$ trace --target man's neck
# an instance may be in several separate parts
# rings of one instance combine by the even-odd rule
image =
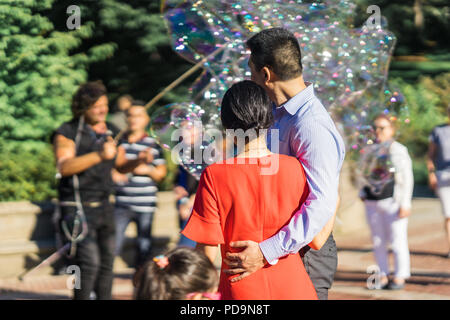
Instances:
[[[278,107],[283,104],[302,91],[307,87],[304,81],[302,76],[294,79],[283,81],[277,81],[274,85],[273,96],[274,102]]]

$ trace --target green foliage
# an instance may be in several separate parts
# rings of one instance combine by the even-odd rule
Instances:
[[[81,25],[90,24],[94,25],[92,36],[82,42],[77,52],[88,52],[93,45],[112,44],[115,48],[113,55],[92,63],[89,69],[89,79],[94,80],[99,79],[103,80],[109,92],[112,110],[117,97],[123,94],[130,94],[137,99],[148,101],[193,65],[176,54],[172,49],[168,29],[160,11],[159,1],[124,0],[80,0],[75,3],[81,8]],[[66,31],[66,7],[73,4],[73,0],[56,0],[47,15],[55,25],[57,30]],[[187,100],[188,86],[196,75],[194,75],[161,100],[154,108],[173,102]]]
[[[0,201],[11,201],[25,199],[32,201],[43,201],[56,196],[55,183],[55,169],[53,152],[49,144],[38,142],[32,143],[21,142],[19,143],[0,143],[0,181],[3,181],[0,185]]]
[[[93,24],[87,24],[78,30],[69,32],[55,32],[52,22],[42,13],[50,8],[54,0],[24,0],[22,1],[0,1],[0,139],[1,143],[0,168],[0,200],[43,200],[55,195],[54,184],[54,161],[48,139],[52,131],[63,122],[71,118],[70,105],[72,95],[80,83],[86,82],[88,64],[92,61],[97,61],[108,56],[108,50],[93,49],[88,53],[71,54],[81,43],[83,39],[92,36]]]
[[[43,140],[56,125],[70,116],[69,103],[73,92],[77,85],[85,80],[87,75],[84,69],[78,69],[77,65],[68,52],[81,42],[75,33],[64,33],[52,32],[53,27],[51,22],[37,12],[44,4],[49,5],[51,1],[42,2],[36,1],[18,1],[7,4],[0,4],[0,75],[0,138],[10,140],[25,140],[30,139]]]
[[[163,149],[164,159],[165,157],[167,169],[167,174],[163,181],[159,183],[158,187],[160,191],[168,191],[173,190],[173,186],[174,182],[178,169],[178,165],[173,162],[171,156],[171,152],[168,150]]]
[[[450,60],[448,61],[425,61],[421,62],[403,61],[392,61],[391,66],[390,76],[395,78],[396,77],[400,77],[410,79],[414,79],[418,78],[423,75],[437,75],[443,72],[450,72]]]
[[[376,5],[380,7],[381,13],[388,21],[388,29],[392,31],[396,36],[398,40],[394,55],[409,55],[437,53],[447,53],[449,48],[449,42],[444,40],[450,35],[449,4],[447,0],[428,0],[416,1],[421,5],[415,6],[416,0],[403,0],[399,1],[381,0],[356,0],[357,8],[357,13],[355,16],[357,26],[365,21],[369,15],[366,11],[368,6],[372,5]]]
[[[447,122],[446,106],[450,103],[450,73],[445,73],[434,78],[428,77],[421,77],[417,84],[410,84],[399,78],[393,79],[389,82],[400,88],[400,90],[405,97],[408,106],[410,123],[408,124],[402,123],[398,129],[399,135],[398,140],[407,146],[410,154],[413,158],[415,179],[416,183],[427,184],[427,173],[425,163],[428,146],[429,136],[434,126]]]

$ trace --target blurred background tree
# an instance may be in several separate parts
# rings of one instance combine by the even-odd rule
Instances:
[[[0,189],[0,200],[12,200],[19,199],[42,200],[54,195],[54,169],[49,171],[48,167],[54,168],[50,145],[47,140],[50,132],[61,122],[67,120],[70,116],[69,101],[76,86],[87,79],[86,62],[81,56],[69,56],[69,51],[81,43],[81,39],[90,35],[92,29],[87,26],[73,33],[56,32],[51,21],[40,13],[44,10],[50,8],[53,1],[29,0],[25,1],[0,1],[0,153],[0,178],[2,185]]]
[[[85,40],[72,52],[88,52],[100,44],[114,44],[114,54],[107,59],[101,59],[89,65],[88,74],[89,80],[101,79],[108,88],[111,106],[114,110],[116,98],[123,94],[131,94],[134,98],[148,101],[190,67],[192,65],[183,59],[172,50],[168,31],[161,15],[159,1],[125,0],[100,0],[96,1],[88,0],[55,0],[51,9],[47,13],[47,17],[54,23],[56,30],[67,31],[66,22],[67,17],[66,8],[74,3],[81,8],[81,21],[82,25],[93,23],[93,35]],[[178,100],[186,99],[187,93],[187,86],[196,75],[164,97],[156,107]]]

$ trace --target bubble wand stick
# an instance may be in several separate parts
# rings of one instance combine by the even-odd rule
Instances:
[[[200,68],[206,62],[224,50],[229,44],[225,44],[220,47],[198,62],[174,81],[165,88],[145,105],[145,109],[149,109],[167,93],[178,85],[184,80]],[[127,128],[124,128],[118,133],[114,139],[117,144],[118,141],[123,135],[126,132]]]

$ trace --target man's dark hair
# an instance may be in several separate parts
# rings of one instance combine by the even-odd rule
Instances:
[[[73,96],[71,108],[73,117],[75,119],[79,118],[88,109],[102,96],[107,94],[106,88],[100,80],[97,81],[89,82],[82,84]]]
[[[246,80],[234,84],[225,94],[222,100],[221,109],[221,118],[222,124],[225,129],[242,129],[245,131],[249,129],[267,129],[273,124],[272,106],[271,102],[264,89],[253,81]]]
[[[302,72],[301,53],[300,47],[297,39],[291,32],[283,28],[270,28],[262,31],[252,37],[247,41],[247,45],[251,51],[251,60],[258,72],[264,67],[268,67],[270,69],[282,80],[289,80],[301,76]]]

